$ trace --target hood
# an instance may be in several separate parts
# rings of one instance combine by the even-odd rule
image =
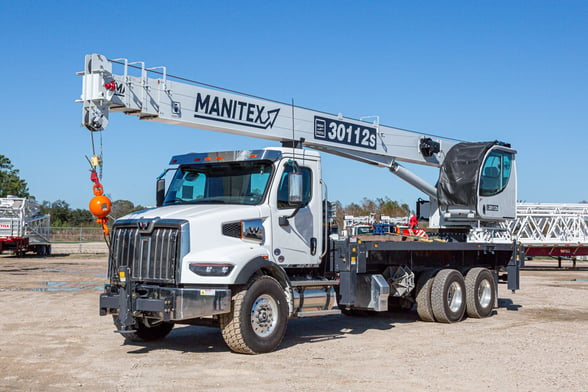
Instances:
[[[192,220],[205,217],[207,219],[213,218],[219,221],[246,219],[261,218],[261,212],[259,206],[237,205],[229,205],[193,204],[191,205],[178,205],[166,206],[138,211],[127,215],[118,219],[151,219],[155,218],[166,219],[175,219]]]

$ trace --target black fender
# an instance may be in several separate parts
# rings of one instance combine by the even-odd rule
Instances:
[[[235,280],[235,284],[240,285],[245,285],[251,278],[254,275],[259,271],[265,271],[264,274],[269,275],[277,279],[282,286],[286,289],[290,286],[288,277],[284,269],[278,265],[262,257],[256,257],[248,262],[240,271]]]

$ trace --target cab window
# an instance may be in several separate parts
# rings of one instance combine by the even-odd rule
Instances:
[[[480,196],[493,196],[503,191],[508,184],[511,173],[512,162],[513,154],[505,151],[495,150],[490,153],[483,164],[480,180]]]

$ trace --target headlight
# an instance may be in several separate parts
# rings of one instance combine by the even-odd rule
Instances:
[[[191,263],[189,266],[190,270],[198,275],[203,276],[225,276],[229,275],[235,265],[229,264],[222,264],[200,263]]]

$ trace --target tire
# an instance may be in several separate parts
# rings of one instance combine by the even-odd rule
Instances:
[[[466,308],[466,302],[465,298],[466,294],[465,288],[465,284],[463,276],[459,271],[452,269],[443,269],[438,272],[433,281],[431,289],[431,302],[434,316],[436,321],[446,323],[451,323],[459,321],[463,318]]]
[[[431,289],[436,271],[434,270],[427,270],[422,272],[417,282],[416,291],[416,296],[415,300],[417,305],[417,313],[421,321],[430,322],[434,322],[435,320],[431,300]]]
[[[35,252],[38,256],[43,257],[49,256],[50,254],[50,246],[48,245],[40,245],[35,248]]]
[[[232,298],[231,312],[220,315],[219,320],[223,338],[228,347],[235,352],[247,354],[254,354],[272,352],[281,342],[286,332],[288,313],[288,305],[284,290],[277,280],[269,276],[262,276],[253,280],[243,289],[238,291]]]
[[[477,318],[484,318],[490,315],[496,301],[496,285],[492,274],[487,268],[473,268],[467,273],[465,278],[466,298],[466,309],[468,317]]]
[[[153,341],[159,340],[165,338],[171,331],[175,323],[162,321],[149,325],[141,319],[137,319],[137,323],[132,327],[136,332],[128,333],[124,333],[123,335],[126,340],[138,342]],[[122,327],[117,322],[117,317],[113,316],[115,326],[119,329]]]

